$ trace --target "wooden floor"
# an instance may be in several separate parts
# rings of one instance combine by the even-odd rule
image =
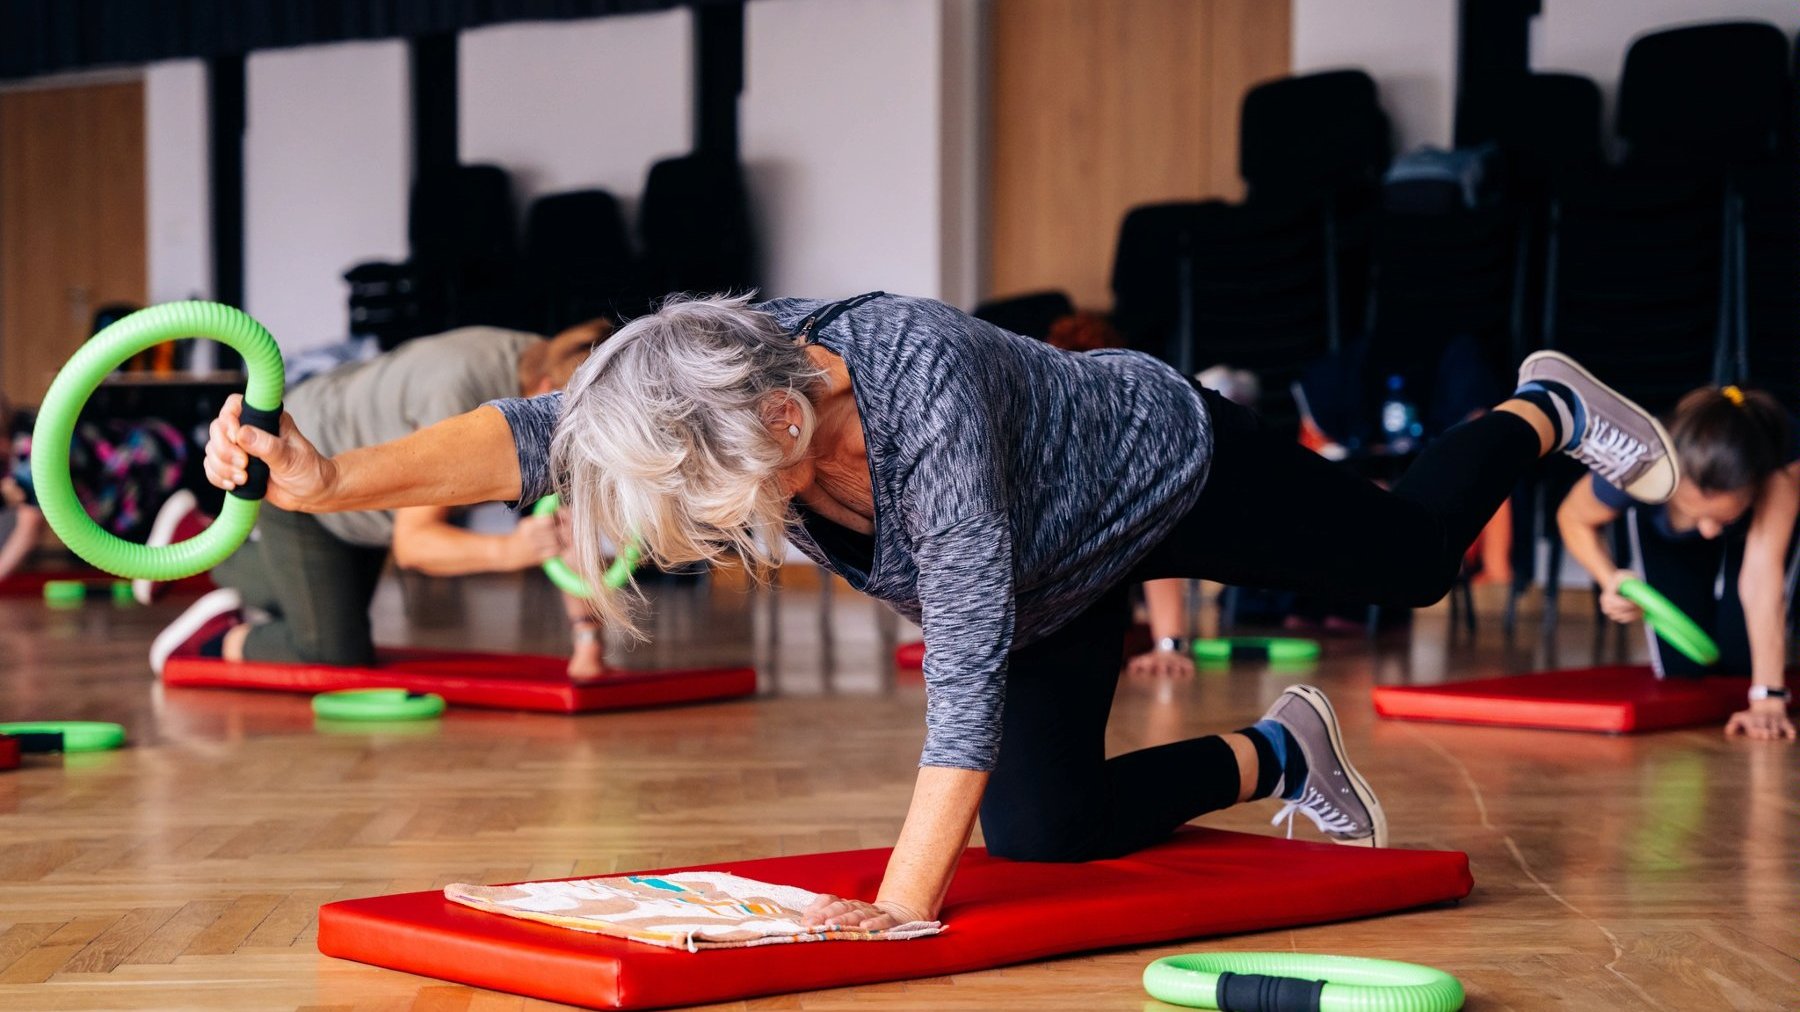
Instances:
[[[315,952],[316,907],[330,900],[474,881],[563,876],[891,843],[906,803],[921,736],[922,688],[886,664],[898,629],[853,595],[800,588],[752,597],[732,588],[661,594],[653,647],[617,657],[632,665],[748,659],[764,672],[756,700],[657,712],[577,718],[459,711],[404,736],[315,732],[305,698],[202,690],[160,692],[145,669],[146,644],[177,606],[51,612],[36,601],[0,601],[0,718],[115,720],[128,726],[132,745],[119,753],[38,759],[0,778],[0,1009],[532,1009],[548,1005],[325,958]],[[1366,700],[1370,684],[1593,662],[1602,651],[1585,617],[1566,619],[1556,640],[1504,646],[1490,618],[1475,645],[1449,644],[1441,612],[1425,612],[1410,636],[1332,642],[1312,679],[1337,699],[1354,755],[1385,801],[1397,845],[1464,849],[1471,855],[1477,890],[1463,905],[1353,923],[1090,956],[937,979],[757,1000],[736,1008],[1149,1009],[1137,978],[1149,957],[1197,948],[1274,949],[1382,956],[1435,964],[1462,978],[1473,1009],[1800,1008],[1800,753],[1792,745],[1728,742],[1713,728],[1627,738],[1376,722]],[[556,649],[555,605],[539,582],[496,578],[383,590],[376,609],[385,641]],[[1125,684],[1113,715],[1118,750],[1245,724],[1293,677],[1246,669],[1177,685]],[[1209,819],[1208,824],[1266,833],[1266,802]]]

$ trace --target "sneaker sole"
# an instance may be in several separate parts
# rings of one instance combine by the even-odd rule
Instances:
[[[174,493],[158,511],[146,541],[146,546],[159,547],[172,543],[175,529],[184,516],[198,508],[198,498],[189,490],[181,489]],[[145,579],[133,579],[131,585],[134,599],[141,605],[150,605],[155,597],[156,581]],[[177,503],[183,508],[176,510]]]
[[[152,671],[160,678],[166,662],[176,649],[207,623],[219,615],[240,607],[239,591],[229,588],[220,588],[210,592],[200,598],[154,638],[149,655]],[[228,606],[216,607],[226,601],[230,602]]]
[[[1520,379],[1536,379],[1526,375],[1534,362],[1543,361],[1557,362],[1578,374],[1587,382],[1610,395],[1651,425],[1665,452],[1665,457],[1674,472],[1667,493],[1654,500],[1641,500],[1653,505],[1664,503],[1672,497],[1680,479],[1680,468],[1672,439],[1662,423],[1652,414],[1599,379],[1576,360],[1564,353],[1552,350],[1540,350],[1529,355],[1522,361],[1519,371]],[[1626,488],[1626,493],[1638,497]]]
[[[1368,839],[1347,839],[1331,838],[1333,842],[1346,846],[1387,847],[1389,837],[1387,820],[1383,809],[1372,788],[1349,761],[1341,732],[1341,727],[1334,709],[1328,698],[1319,690],[1309,685],[1291,686],[1286,692],[1306,702],[1320,717],[1328,730],[1331,746],[1349,781],[1351,788],[1370,815],[1373,832]]]

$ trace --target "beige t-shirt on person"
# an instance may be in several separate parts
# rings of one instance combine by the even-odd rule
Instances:
[[[472,410],[490,400],[520,396],[519,360],[524,351],[542,338],[537,334],[477,325],[412,340],[367,362],[349,364],[309,379],[287,392],[285,407],[298,426],[321,452],[331,455],[404,437],[419,429]],[[393,513],[380,511],[319,514],[317,519],[329,532],[345,541],[368,547],[388,547],[393,537]]]

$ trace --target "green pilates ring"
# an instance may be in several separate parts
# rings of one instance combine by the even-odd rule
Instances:
[[[1209,662],[1226,662],[1236,659],[1258,659],[1278,663],[1296,663],[1316,660],[1320,655],[1320,645],[1314,640],[1284,637],[1223,637],[1197,640],[1193,645],[1193,653],[1197,660]]]
[[[210,569],[230,555],[249,535],[267,484],[267,468],[254,459],[246,469],[247,481],[226,498],[219,517],[200,536],[177,544],[154,548],[121,540],[90,519],[75,493],[69,470],[70,447],[79,413],[98,386],[120,364],[145,349],[176,338],[201,337],[222,342],[242,355],[249,376],[241,421],[273,433],[278,429],[285,378],[280,350],[266,329],[240,310],[214,303],[190,301],[164,304],[140,310],[108,326],[84,344],[58,374],[45,397],[33,433],[31,470],[35,493],[47,522],[64,544],[87,562],[115,576],[171,582]]]
[[[1655,634],[1675,649],[1698,664],[1709,665],[1716,663],[1719,657],[1719,650],[1713,639],[1696,623],[1663,595],[1640,579],[1626,578],[1620,582],[1617,591],[1619,595],[1636,604],[1643,610],[1646,620]]]
[[[0,723],[0,735],[25,737],[60,736],[59,747],[33,748],[28,751],[59,751],[67,753],[105,751],[120,748],[125,740],[125,728],[115,723],[78,721],[32,722]]]
[[[1378,959],[1279,952],[1242,952],[1178,955],[1156,960],[1144,969],[1143,986],[1152,997],[1170,1004],[1200,1009],[1236,1009],[1245,1012],[1298,1012],[1304,1008],[1321,1012],[1454,1012],[1462,1007],[1466,996],[1458,979],[1440,970],[1415,964]]]
[[[543,562],[543,570],[557,588],[575,597],[590,598],[594,595],[588,583],[558,556]],[[619,589],[627,584],[639,560],[639,549],[635,543],[626,545],[604,573],[603,582],[608,589]],[[560,497],[554,493],[539,500],[532,509],[532,516],[553,515],[560,505]]]
[[[446,703],[442,696],[430,693],[418,693],[396,688],[369,688],[320,693],[312,699],[312,708],[316,717],[330,720],[366,722],[424,720],[438,717],[445,711]]]

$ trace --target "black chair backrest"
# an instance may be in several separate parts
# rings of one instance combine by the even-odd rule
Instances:
[[[1375,185],[1392,157],[1388,121],[1379,104],[1375,82],[1361,70],[1337,70],[1278,79],[1255,86],[1244,97],[1240,122],[1240,170],[1253,199],[1262,191],[1303,191]]]
[[[544,333],[553,333],[563,328],[604,314],[623,318],[641,311],[646,297],[641,288],[640,269],[632,249],[623,213],[615,196],[603,190],[585,190],[546,195],[535,200],[527,211],[523,262],[536,326]]]
[[[755,246],[741,165],[732,157],[708,153],[696,153],[658,162],[650,170],[641,200],[639,227],[643,247],[646,281],[653,296],[676,292],[705,293],[748,290],[756,286]]]
[[[985,302],[975,308],[971,315],[1009,332],[1041,340],[1047,339],[1056,321],[1075,312],[1075,307],[1067,294],[1061,291],[1042,291]]]
[[[1627,143],[1627,161],[1729,166],[1770,156],[1776,151],[1790,115],[1789,40],[1776,26],[1761,22],[1721,22],[1666,30],[1638,37],[1627,52],[1619,86],[1617,131]]]
[[[409,213],[409,234],[414,260],[448,263],[484,262],[509,264],[517,257],[516,220],[510,173],[495,165],[460,165],[442,174],[422,178],[413,185]]]
[[[1591,174],[1603,166],[1605,159],[1601,141],[1602,101],[1600,89],[1592,79],[1572,74],[1549,73],[1527,75],[1516,82],[1506,100],[1495,105],[1496,142],[1500,150],[1502,166],[1509,187],[1523,186],[1538,194],[1572,175]]]

